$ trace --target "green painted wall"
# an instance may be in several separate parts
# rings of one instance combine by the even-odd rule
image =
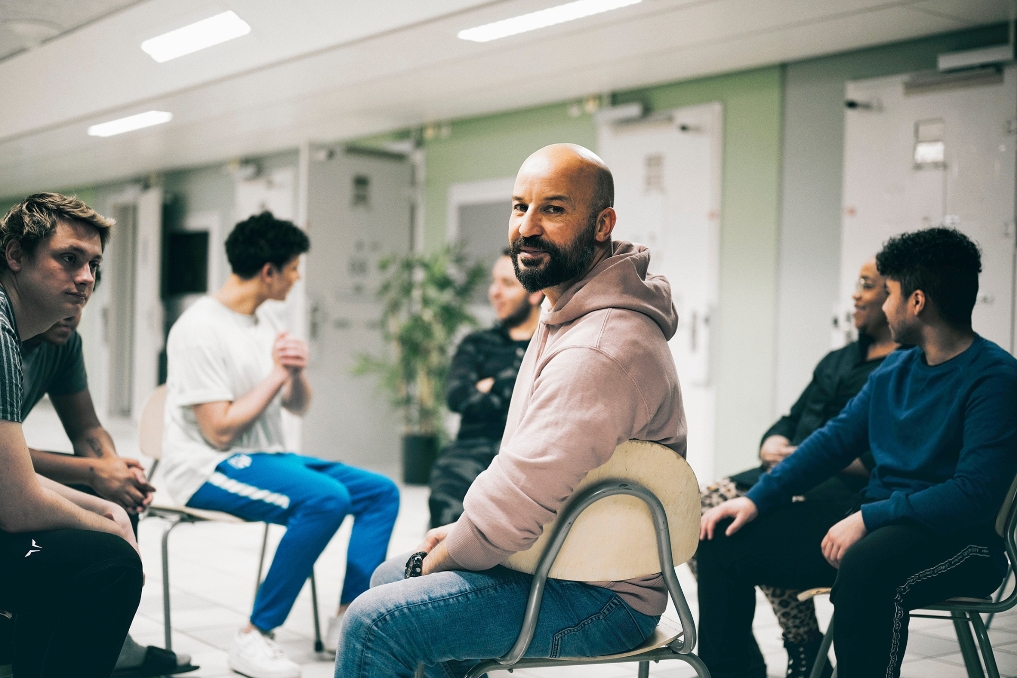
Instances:
[[[76,196],[90,206],[94,206],[96,195],[96,189],[93,187],[60,190],[57,191],[65,195],[72,195]],[[9,196],[5,198],[0,198],[0,219],[12,207],[19,202],[26,196]]]
[[[534,151],[548,144],[559,142],[577,143],[592,149],[596,146],[596,130],[590,115],[570,117],[566,103],[452,122],[448,139],[425,142],[426,156],[426,207],[425,246],[429,248],[438,246],[445,242],[448,186],[458,183],[514,176],[524,159]]]
[[[641,101],[655,111],[720,100],[724,107],[724,137],[720,253],[720,285],[718,307],[713,319],[716,335],[711,362],[716,386],[715,472],[718,478],[752,465],[757,455],[759,436],[772,422],[776,301],[777,248],[779,235],[780,156],[782,121],[782,71],[778,66],[617,94],[615,103]]]

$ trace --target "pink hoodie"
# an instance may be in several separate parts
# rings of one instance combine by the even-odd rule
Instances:
[[[500,450],[489,468],[475,480],[464,500],[464,512],[445,540],[450,556],[465,569],[479,571],[498,565],[511,554],[528,548],[541,535],[543,525],[550,522],[588,472],[605,463],[619,444],[632,438],[665,444],[685,456],[686,426],[676,369],[667,342],[677,330],[677,317],[666,278],[647,274],[651,254],[646,247],[618,241],[613,244],[613,253],[564,293],[552,310],[541,313],[540,323],[523,360],[515,386]],[[666,593],[660,575],[624,582],[595,582],[618,592],[632,607],[646,614],[661,614],[666,604]]]

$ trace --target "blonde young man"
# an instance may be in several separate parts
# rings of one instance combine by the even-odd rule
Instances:
[[[34,194],[12,208],[0,222],[0,412],[0,609],[16,621],[14,672],[19,678],[60,675],[81,678],[109,678],[139,603],[144,574],[128,514],[116,503],[81,493],[36,474],[22,430],[23,377],[20,343],[47,330],[60,320],[77,314],[89,299],[112,223],[77,199],[51,193]]]

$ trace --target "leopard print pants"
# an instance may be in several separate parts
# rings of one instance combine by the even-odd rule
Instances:
[[[782,636],[785,643],[804,644],[821,638],[813,601],[809,600],[804,602],[797,600],[798,591],[765,586],[759,586],[769,601],[782,630]],[[701,489],[701,506],[703,512],[724,502],[745,495],[728,477]],[[695,577],[697,575],[697,564],[694,556],[688,563]]]

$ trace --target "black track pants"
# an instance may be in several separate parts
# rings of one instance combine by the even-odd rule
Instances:
[[[850,502],[803,502],[774,508],[729,538],[722,535],[728,521],[719,524],[713,540],[701,542],[698,550],[700,629],[699,653],[715,678],[765,677],[765,666],[751,629],[755,605],[755,585],[767,585],[796,590],[833,585],[835,645],[840,678],[898,677],[907,637],[908,611],[952,597],[988,595],[1002,580],[999,538],[986,527],[950,534],[934,533],[921,527],[906,524],[881,528],[866,536],[847,552],[838,571],[827,564],[819,546],[828,529],[853,508]]]
[[[907,641],[909,611],[959,596],[980,597],[990,595],[1000,584],[1004,573],[1000,570],[998,557],[999,539],[988,529],[973,529],[950,534],[940,534],[914,525],[895,525],[878,529],[848,550],[841,564],[831,596],[834,606],[834,639],[839,677],[874,676],[897,678]],[[991,555],[990,550],[997,551],[997,558]]]
[[[139,603],[143,578],[141,561],[134,549],[118,536],[99,532],[67,529],[47,532],[12,534],[0,531],[0,609],[16,615],[14,673],[19,678],[109,678]]]

